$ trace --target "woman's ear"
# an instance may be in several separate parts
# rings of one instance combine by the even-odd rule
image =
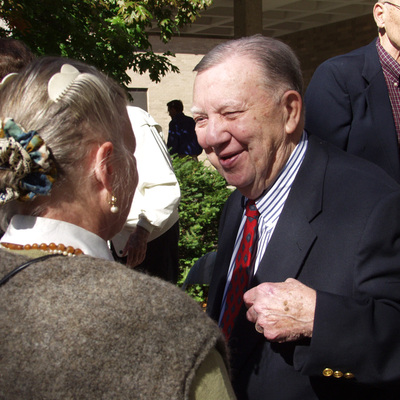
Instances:
[[[104,188],[110,193],[112,192],[112,183],[113,167],[111,163],[111,156],[113,152],[113,144],[110,142],[104,142],[98,149],[95,156],[95,167],[94,169],[95,173],[95,177],[99,184]]]
[[[287,134],[291,134],[296,131],[300,123],[302,116],[302,100],[301,96],[298,92],[293,90],[288,90],[290,91],[285,92],[282,98],[282,103],[285,108],[285,129]]]

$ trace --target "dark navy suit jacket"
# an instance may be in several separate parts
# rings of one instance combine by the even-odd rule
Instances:
[[[245,305],[241,310],[230,341],[233,385],[239,399],[299,400],[318,399],[383,399],[398,398],[400,388],[392,398],[389,382],[400,380],[400,186],[383,171],[371,163],[347,154],[315,137],[310,137],[308,149],[267,249],[252,282],[252,287],[266,281],[281,282],[291,276],[318,291],[313,339],[281,344],[268,342],[245,317]],[[241,194],[236,190],[227,201],[220,221],[218,251],[209,292],[207,313],[218,321],[227,273],[242,213]],[[322,374],[325,368],[354,375],[353,379],[326,377]]]
[[[315,72],[305,94],[306,121],[305,128],[309,134],[318,136],[334,144],[348,152],[366,159],[380,166],[400,183],[400,168],[398,144],[396,131],[387,87],[377,52],[376,39],[368,45],[346,54],[329,59],[320,65]]]

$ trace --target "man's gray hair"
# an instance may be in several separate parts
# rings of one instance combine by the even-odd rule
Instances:
[[[299,60],[292,49],[280,40],[260,35],[253,35],[255,36],[246,37],[221,43],[204,56],[194,69],[194,71],[200,73],[220,64],[229,58],[235,56],[246,57],[252,59],[259,68],[265,79],[265,84],[268,89],[279,96],[288,90],[295,90],[303,97],[303,78]]]

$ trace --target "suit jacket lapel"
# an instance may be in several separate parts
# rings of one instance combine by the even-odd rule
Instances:
[[[287,211],[283,213],[280,219],[265,253],[261,261],[260,266],[252,282],[252,286],[255,286],[262,282],[283,282],[289,277],[296,278],[306,256],[316,237],[306,217],[300,209],[293,209],[294,200],[290,202],[288,197]]]
[[[208,295],[208,299],[207,312],[214,320],[218,321],[220,313],[222,299],[226,282],[229,266],[233,251],[235,241],[242,217],[243,209],[241,202],[242,195],[236,190],[229,198],[224,208],[220,222],[218,248],[224,251],[217,251],[216,259]]]
[[[310,137],[306,156],[295,180],[279,220],[253,281],[252,287],[262,282],[282,282],[289,277],[296,278],[307,254],[316,238],[310,223],[321,211],[323,198],[322,192],[324,176],[327,163],[327,154],[318,149],[317,139]]]

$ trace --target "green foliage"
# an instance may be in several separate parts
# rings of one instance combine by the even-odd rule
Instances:
[[[212,0],[144,0],[140,1],[104,0],[0,0],[1,18],[7,23],[8,29],[0,28],[0,36],[9,36],[23,41],[38,55],[52,55],[63,56],[85,61],[95,66],[122,84],[129,85],[130,79],[126,72],[130,68],[139,73],[149,72],[150,78],[157,82],[169,72],[178,72],[178,68],[167,58],[174,55],[169,52],[159,55],[153,54],[149,38],[149,30],[155,28],[159,33],[159,38],[165,43],[178,33],[180,28],[193,22],[206,7],[211,4]]]
[[[218,228],[219,219],[224,204],[231,191],[226,186],[226,182],[217,171],[207,166],[202,162],[195,161],[189,157],[181,158],[174,156],[173,161],[174,170],[181,187],[181,200],[179,208],[180,222],[180,231],[179,252],[181,276],[177,284],[182,284],[195,261],[208,252],[217,250]],[[207,289],[201,285],[193,285],[187,292],[198,301],[204,302],[207,295]]]

